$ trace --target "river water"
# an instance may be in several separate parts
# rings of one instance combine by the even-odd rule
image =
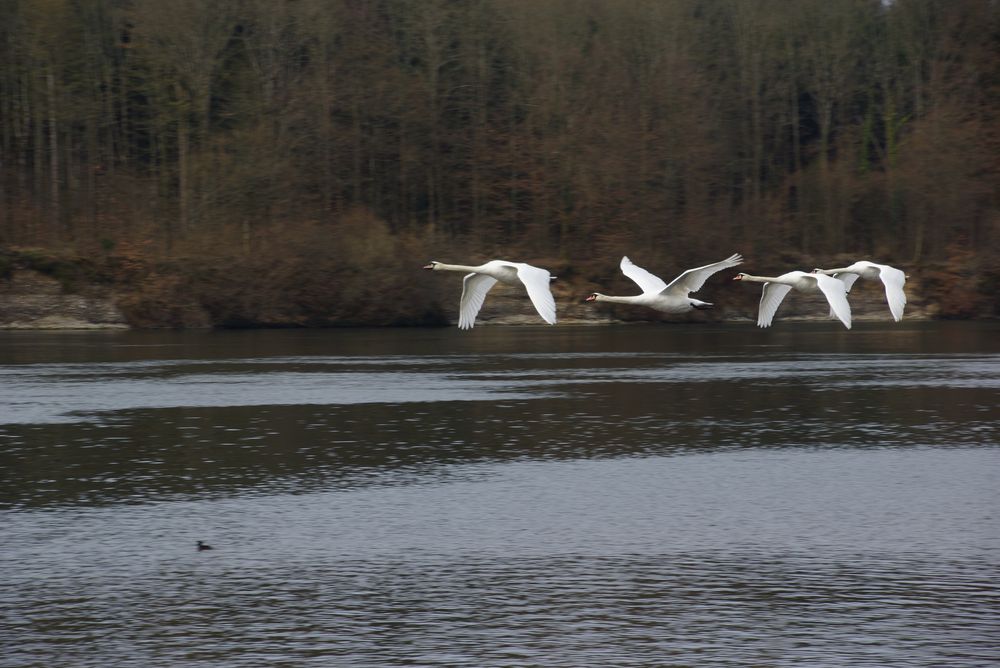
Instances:
[[[830,323],[785,323],[763,332],[749,324],[519,327],[306,331],[0,333],[0,665],[5,666],[769,666],[1000,666],[1000,323],[858,323],[851,332]],[[216,549],[198,552],[197,539]]]

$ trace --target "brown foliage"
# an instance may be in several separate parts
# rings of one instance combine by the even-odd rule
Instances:
[[[1000,264],[996,261],[983,261],[969,246],[956,244],[949,247],[949,255],[945,261],[930,265],[922,275],[926,294],[938,307],[937,317],[952,319],[1000,318]]]
[[[253,252],[220,256],[205,254],[159,262],[139,281],[135,291],[122,300],[122,306],[132,321],[141,326],[299,327],[303,326],[427,324],[441,321],[441,315],[415,278],[419,277],[420,257],[413,254],[419,245],[408,237],[390,234],[385,223],[360,210],[330,224],[312,223],[286,226],[283,236],[256,239]]]
[[[979,295],[984,284],[943,269],[961,239],[982,267],[1000,250],[1000,13],[996,3],[846,0],[695,2],[685,0],[412,2],[222,2],[208,11],[204,2],[59,2],[43,12],[29,2],[0,4],[0,243],[94,257],[122,283],[137,323],[289,326],[436,321],[442,292],[410,273],[431,255],[470,262],[497,257],[553,264],[587,282],[604,283],[623,253],[665,273],[735,252],[777,271],[783,258],[850,256],[928,267],[932,281],[954,281],[961,295]],[[970,314],[992,310],[956,295],[947,312]]]

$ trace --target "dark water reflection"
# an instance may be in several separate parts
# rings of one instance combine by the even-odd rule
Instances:
[[[1000,325],[956,323],[887,325],[861,322],[852,332],[790,322],[783,328],[672,326],[303,332],[0,334],[0,535],[6,584],[0,595],[0,665],[338,665],[586,666],[711,665],[977,666],[1000,662],[1000,593],[994,579],[1000,562]],[[217,543],[212,553],[194,553],[195,538]]]

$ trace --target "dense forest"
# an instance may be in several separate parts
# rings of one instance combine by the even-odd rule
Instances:
[[[948,299],[944,316],[1000,315],[1000,2],[983,0],[164,0],[0,0],[0,247],[18,262],[27,257],[85,258],[90,277],[117,285],[133,323],[186,325],[196,310],[222,325],[432,322],[441,317],[439,301],[457,298],[457,283],[431,280],[415,271],[430,258],[471,264],[500,256],[546,266],[572,285],[622,287],[616,264],[623,253],[664,276],[741,251],[754,273],[776,273],[842,258],[892,262]]]

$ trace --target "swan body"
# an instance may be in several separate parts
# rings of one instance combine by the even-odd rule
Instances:
[[[793,289],[800,292],[822,292],[830,305],[832,313],[849,329],[851,328],[851,309],[846,297],[846,291],[844,282],[821,273],[809,273],[801,271],[792,271],[776,277],[757,276],[741,273],[733,279],[764,284],[760,303],[757,323],[760,328],[770,327],[776,311],[785,296]]]
[[[698,291],[710,276],[726,268],[740,264],[743,260],[741,254],[734,254],[725,260],[685,271],[668,284],[658,277],[631,262],[627,256],[623,257],[620,264],[621,271],[642,289],[642,294],[630,296],[612,296],[594,292],[585,301],[620,303],[644,306],[669,314],[679,314],[688,312],[694,309],[705,309],[712,308],[713,304],[688,297],[689,293]]]
[[[888,265],[879,264],[868,261],[859,261],[847,267],[832,269],[814,269],[813,273],[828,275],[840,280],[845,284],[848,294],[857,278],[862,278],[871,280],[880,279],[884,285],[887,302],[894,321],[898,322],[902,320],[906,299],[903,288],[906,278],[905,272]]]
[[[549,324],[556,324],[556,309],[554,299],[549,288],[550,281],[554,279],[547,270],[527,264],[502,260],[493,260],[477,266],[456,265],[433,261],[422,268],[430,270],[464,272],[463,289],[460,301],[459,329],[471,329],[489,290],[498,282],[514,286],[523,285],[535,308],[543,320]]]

